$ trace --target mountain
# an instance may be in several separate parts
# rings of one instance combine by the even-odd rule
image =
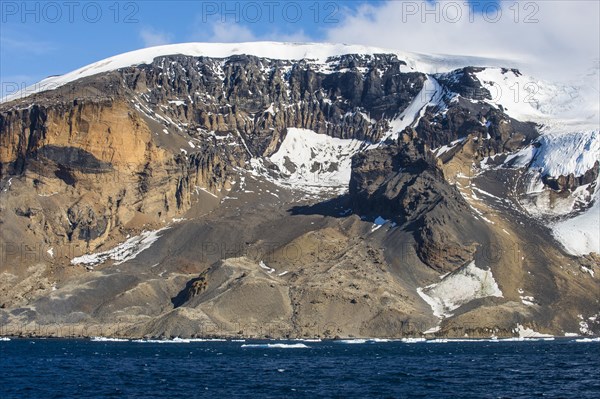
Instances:
[[[599,106],[597,70],[566,85],[537,80],[496,60],[418,55],[356,45],[262,43],[228,44],[191,43],[150,48],[119,55],[44,81],[4,99],[0,106],[0,188],[2,264],[0,271],[0,334],[60,336],[190,337],[194,336],[307,337],[498,336],[600,334]]]

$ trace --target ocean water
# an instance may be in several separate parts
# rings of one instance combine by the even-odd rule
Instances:
[[[238,397],[259,398],[503,398],[600,398],[600,341],[565,339],[529,341],[421,342],[329,341],[319,342],[297,341],[227,341],[125,342],[48,339],[13,339],[0,342],[0,398],[94,398],[119,397],[142,398],[234,398]]]

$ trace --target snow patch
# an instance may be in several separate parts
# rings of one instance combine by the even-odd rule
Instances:
[[[273,116],[275,116],[276,113],[274,109],[274,103],[271,103],[269,107],[264,111],[264,113],[268,113],[272,115]]]
[[[598,129],[600,103],[597,88],[597,75],[592,74],[581,78],[577,82],[563,83],[555,83],[539,80],[535,78],[501,68],[487,68],[479,72],[475,72],[475,76],[490,93],[492,98],[486,102],[502,108],[510,116],[518,120],[535,122],[544,126],[546,132],[561,132],[585,129]]]
[[[302,190],[309,193],[318,194],[328,190],[341,194],[345,193],[348,189],[351,173],[351,157],[365,147],[366,143],[362,141],[335,138],[306,129],[288,128],[287,133],[277,152],[269,157],[269,161],[276,165],[281,175],[276,178],[269,174],[272,180],[277,184]],[[264,167],[259,160],[253,160],[253,165],[256,172],[265,174]]]
[[[578,315],[579,323],[579,330],[582,335],[593,335],[593,333],[589,327],[588,323],[585,320],[581,314]]]
[[[270,274],[276,271],[275,270],[275,269],[269,267],[261,260],[259,263],[259,265],[262,269],[268,271],[266,272]]]
[[[590,274],[593,278],[595,275],[594,271],[590,268],[588,268],[584,266],[580,266],[580,269],[584,272]]]
[[[143,231],[140,235],[132,237],[123,243],[109,250],[95,254],[88,254],[78,257],[76,257],[71,260],[71,264],[76,265],[83,264],[81,265],[92,266],[101,264],[110,259],[114,260],[116,266],[136,258],[140,253],[149,248],[154,242],[160,238],[160,233],[170,228],[169,226],[161,229],[153,231]]]
[[[600,236],[598,228],[600,224],[600,178],[592,185],[579,186],[567,196],[553,199],[550,195],[551,189],[545,187],[542,180],[543,176],[557,177],[570,175],[581,176],[595,167],[600,157],[600,132],[596,130],[560,133],[554,132],[542,135],[536,144],[529,146],[514,154],[509,155],[504,162],[505,167],[529,167],[529,172],[525,175],[526,195],[520,202],[525,210],[534,217],[563,217],[563,219],[549,223],[553,235],[570,254],[580,256],[593,252],[600,253]],[[578,207],[586,210],[578,215],[571,215]],[[592,195],[590,187],[595,187]]]
[[[443,93],[443,89],[436,79],[428,75],[421,91],[413,100],[405,110],[396,118],[390,121],[390,128],[388,132],[377,145],[379,145],[389,139],[396,140],[401,132],[408,127],[412,127],[416,126],[426,110],[428,106],[438,106],[442,103]]]
[[[553,236],[562,244],[566,251],[571,254],[581,256],[594,252],[600,254],[600,234],[599,230],[600,222],[600,186],[600,181],[596,183],[596,190],[593,205],[584,212],[572,218],[554,223],[551,227]],[[593,270],[591,274],[593,278]]]
[[[390,221],[388,220],[387,220],[380,216],[378,216],[374,221],[371,229],[371,233],[377,230]]]
[[[439,325],[437,325],[423,332],[423,334],[433,334],[438,332],[441,328],[441,326]]]
[[[530,168],[539,170],[541,174],[554,177],[572,175],[577,176],[581,176],[594,167],[595,163],[600,160],[600,131],[596,130],[589,131],[585,131],[561,134],[552,133],[541,136],[538,141],[540,146],[536,153]]]
[[[206,188],[205,188],[198,186],[194,186],[196,194],[199,194],[199,191],[202,191],[214,197],[214,198],[218,198],[218,196],[211,192]]]
[[[473,300],[486,297],[504,297],[493,277],[491,270],[484,270],[477,267],[473,261],[471,263],[451,273],[442,279],[441,282],[417,289],[418,293],[424,301],[428,303],[431,307],[435,316],[439,318],[443,318],[453,316],[450,312]]]
[[[442,146],[431,151],[438,157],[449,151],[453,149],[459,144],[463,142],[467,139],[467,137],[463,137],[463,138],[458,139],[451,142],[450,144]]]
[[[525,305],[529,306],[533,306],[536,305],[535,300],[536,299],[532,296],[528,296],[520,295],[521,302]]]
[[[544,334],[534,331],[533,329],[527,328],[519,324],[517,324],[517,331],[519,335],[519,338],[550,338],[554,337],[552,335]]]
[[[503,165],[516,168],[520,168],[529,166],[533,159],[536,153],[536,148],[533,146],[528,146],[515,153],[508,155],[505,160]]]

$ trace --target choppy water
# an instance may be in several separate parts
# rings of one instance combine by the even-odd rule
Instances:
[[[201,397],[220,398],[240,397],[267,398],[281,397],[292,398],[334,397],[339,398],[389,397],[400,398],[600,398],[600,342],[559,339],[553,341],[497,342],[385,342],[361,341],[347,342],[251,341],[241,342],[223,341],[135,342],[95,342],[87,340],[46,340],[14,339],[10,341],[0,341],[0,398],[57,398],[62,397],[89,398],[118,397],[149,398]]]

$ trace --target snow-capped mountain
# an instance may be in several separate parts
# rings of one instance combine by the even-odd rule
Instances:
[[[215,335],[264,335],[264,325],[273,325],[270,336],[317,335],[394,336],[428,334],[471,336],[519,334],[523,326],[552,333],[600,332],[598,293],[600,136],[597,73],[561,84],[534,79],[500,60],[415,54],[349,45],[257,42],[236,44],[190,43],[149,48],[111,57],[61,76],[52,77],[4,99],[0,107],[0,172],[5,274],[0,290],[1,317],[8,325],[47,321],[45,314],[78,328],[93,322],[123,334],[187,336],[206,333],[198,324],[219,325]],[[38,248],[34,257],[22,256],[21,243]],[[117,326],[112,319],[116,312],[122,316]]]
[[[426,73],[445,72],[461,67],[472,65],[501,65],[507,61],[484,58],[418,54],[358,45],[322,43],[247,42],[246,43],[185,43],[159,46],[142,49],[114,56],[83,67],[62,75],[49,77],[21,91],[5,96],[4,102],[22,98],[41,91],[52,90],[79,79],[90,76],[132,66],[152,63],[155,58],[176,55],[181,55],[193,57],[205,57],[222,59],[237,55],[247,55],[275,60],[286,60],[290,61],[309,60],[316,65],[324,66],[325,70],[328,58],[351,54],[359,54],[372,56],[378,54],[394,54],[404,61],[409,69]]]

